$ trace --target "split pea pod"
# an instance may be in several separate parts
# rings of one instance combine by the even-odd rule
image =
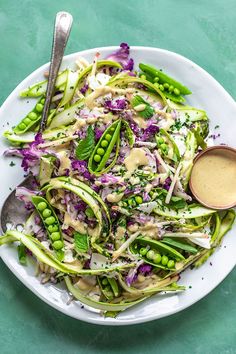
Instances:
[[[140,63],[139,68],[146,74],[152,77],[154,81],[159,82],[157,83],[163,85],[164,89],[167,89],[170,93],[174,92],[174,95],[179,96],[180,94],[185,95],[191,94],[192,92],[185,86],[179,82],[169,76],[162,71],[157,69],[156,68],[146,64]]]
[[[44,97],[43,99],[42,97],[37,103],[31,112],[28,113],[13,130],[15,134],[19,135],[22,134],[23,134],[28,131],[36,125],[36,123],[40,121],[41,120],[41,116],[43,109],[45,101]]]
[[[113,123],[106,129],[96,145],[89,159],[88,166],[89,172],[96,175],[100,175],[106,172],[113,167],[116,161],[118,155],[120,143],[120,138],[121,120],[118,120]],[[116,144],[116,150],[115,155],[111,163],[107,167],[106,165],[115,146]]]
[[[144,237],[139,237],[134,242],[131,247],[131,252],[139,254],[141,258],[145,260],[145,262],[153,266],[158,268],[167,270],[171,270],[175,269],[175,263],[180,260],[184,260],[186,258],[182,254],[170,246],[159,241],[155,240],[148,239]]]
[[[106,277],[101,278],[97,277],[98,283],[103,294],[106,298],[108,300],[112,300],[114,297],[118,297],[120,292],[118,284],[116,280],[117,279]]]
[[[180,153],[178,147],[175,142],[171,135],[165,130],[164,129],[160,129],[156,136],[155,135],[157,145],[162,155],[176,162],[180,160]]]
[[[32,202],[34,205],[45,227],[52,246],[58,259],[61,261],[64,259],[64,244],[58,219],[53,209],[46,199],[42,197],[38,196],[33,196],[32,198]]]

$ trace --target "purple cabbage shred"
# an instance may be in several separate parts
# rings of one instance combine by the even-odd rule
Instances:
[[[168,191],[170,187],[172,181],[170,177],[167,177],[163,185],[163,188],[167,190]]]
[[[116,100],[109,100],[105,101],[104,107],[110,111],[114,113],[117,112],[124,110],[126,108],[127,104],[125,99],[118,99]]]
[[[107,59],[119,62],[122,66],[124,70],[127,70],[132,71],[134,66],[134,62],[132,58],[129,58],[130,50],[130,48],[128,44],[126,43],[121,43],[120,46],[120,48],[116,51],[108,56]]]
[[[87,166],[87,162],[82,160],[72,160],[71,165],[71,166],[74,171],[78,171],[80,175],[81,175],[85,178],[89,180],[91,180],[93,179],[91,175],[88,170]]]

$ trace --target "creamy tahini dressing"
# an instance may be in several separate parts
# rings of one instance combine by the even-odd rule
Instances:
[[[108,202],[113,203],[118,203],[122,198],[124,194],[122,193],[110,193],[112,194],[108,194],[106,198]]]
[[[192,170],[191,179],[192,190],[199,200],[208,205],[217,208],[232,206],[236,201],[236,154],[232,151],[224,149],[216,149],[206,153],[197,160]]]
[[[146,129],[147,127],[147,121],[143,118],[138,116],[134,116],[133,119],[136,124],[142,129]]]
[[[148,165],[149,161],[146,155],[146,151],[141,148],[133,148],[132,150],[131,148],[130,154],[125,158],[124,163],[126,167],[128,174],[130,175],[140,166]]]
[[[72,220],[69,214],[67,213],[65,213],[64,220],[64,226],[70,226],[74,228],[74,229],[82,234],[86,234],[87,232],[87,224],[81,221],[77,220]]]

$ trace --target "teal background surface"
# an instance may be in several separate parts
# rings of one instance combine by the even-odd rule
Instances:
[[[26,0],[0,0],[0,104],[4,100],[19,82],[35,69],[49,60],[52,34],[52,29],[55,13],[60,10],[67,10],[73,14],[74,24],[67,49],[67,53],[100,46],[115,45],[125,41],[132,45],[142,45],[160,47],[180,53],[200,65],[216,78],[235,99],[236,97],[236,0],[207,0],[115,0],[42,0],[38,1]],[[0,354],[25,353],[69,353],[111,353],[150,354],[154,353],[165,354],[179,353],[208,354],[215,353],[236,354],[236,273],[235,269],[211,294],[188,309],[170,317],[149,323],[127,327],[101,327],[74,320],[49,307],[22,285],[0,260]]]

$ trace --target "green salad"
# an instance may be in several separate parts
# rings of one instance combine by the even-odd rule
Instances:
[[[35,261],[38,276],[42,283],[64,283],[73,299],[100,311],[106,316],[114,316],[156,294],[182,291],[186,288],[179,284],[180,273],[187,268],[201,266],[215,250],[234,222],[235,214],[233,210],[219,212],[200,205],[192,197],[188,185],[194,158],[199,151],[208,145],[209,121],[205,111],[185,104],[185,96],[192,94],[188,88],[164,72],[146,63],[137,63],[138,70],[134,69],[134,61],[129,56],[129,46],[123,42],[117,51],[102,59],[97,52],[91,64],[81,57],[75,62],[76,70],[68,68],[59,73],[45,131],[41,135],[38,131],[45,100],[47,80],[37,83],[21,92],[22,99],[35,99],[35,105],[27,115],[21,118],[16,126],[3,134],[12,146],[5,152],[5,156],[17,156],[22,158],[22,169],[33,176],[35,189],[30,190],[21,186],[16,189],[17,196],[28,211],[28,217],[21,232],[10,228],[0,239],[0,245],[14,242],[18,250],[19,263],[26,267],[30,257]]]

